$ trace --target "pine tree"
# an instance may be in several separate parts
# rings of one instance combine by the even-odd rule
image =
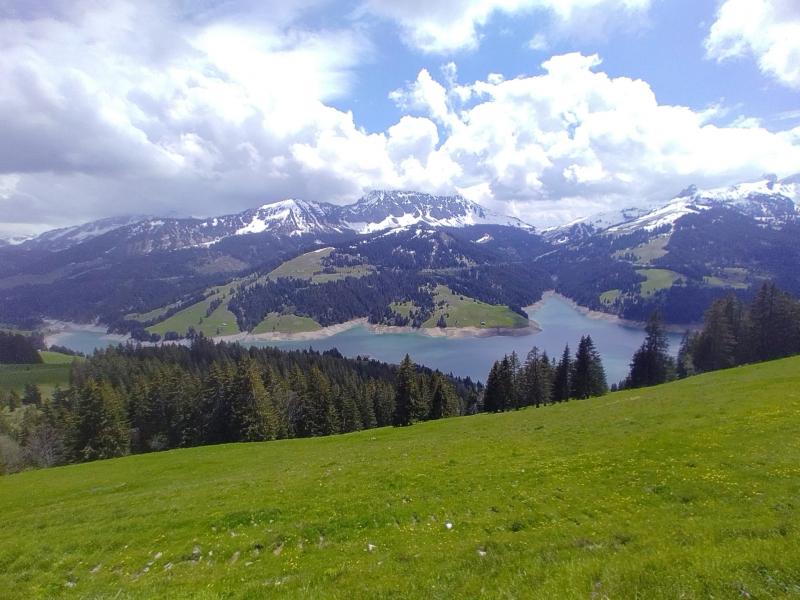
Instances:
[[[564,349],[562,356],[555,369],[553,385],[553,399],[558,402],[566,401],[570,398],[572,387],[571,374],[572,376],[572,360],[568,344]]]
[[[693,355],[695,346],[697,342],[697,335],[687,330],[684,334],[681,341],[676,363],[676,374],[678,378],[683,378],[691,376],[695,374],[694,358]]]
[[[483,397],[483,410],[486,412],[498,412],[502,410],[500,396],[501,396],[500,379],[500,363],[495,361],[488,375]]]
[[[646,327],[646,337],[640,348],[636,351],[631,361],[629,374],[625,383],[627,388],[636,388],[661,384],[674,378],[675,367],[673,359],[669,354],[669,343],[659,312],[655,311],[649,318]]]
[[[789,296],[780,290],[771,282],[765,282],[760,289],[753,301],[750,311],[751,334],[750,336],[751,360],[763,361],[782,357],[800,352],[800,314],[797,303]]]
[[[414,368],[409,355],[407,353],[399,368],[395,395],[393,424],[396,426],[406,426],[411,424],[414,407]]]
[[[498,410],[503,411],[518,407],[516,381],[516,374],[514,368],[514,363],[512,357],[506,356],[500,362],[498,373],[499,379],[499,387]]]
[[[33,383],[28,383],[24,386],[24,390],[22,398],[22,404],[27,405],[40,406],[42,402],[42,396],[39,387]]]
[[[431,394],[431,403],[429,417],[431,419],[439,419],[457,415],[459,412],[458,399],[450,383],[445,380],[440,373],[436,372],[431,378],[432,393]]]
[[[340,415],[340,431],[344,433],[356,431],[362,429],[362,419],[355,399],[356,391],[348,388],[349,389],[340,389],[337,395],[339,408],[338,411]]]
[[[696,342],[693,355],[695,368],[701,372],[727,368],[735,364],[735,351],[736,341],[733,335],[726,308],[725,299],[714,302],[705,315],[704,327]]]
[[[238,365],[231,392],[232,396],[232,407],[231,416],[233,433],[237,441],[262,441],[276,438],[278,429],[278,418],[265,388],[256,364],[249,359],[244,359]]]
[[[521,408],[523,404],[522,398],[523,382],[522,366],[515,350],[508,357],[508,379],[507,388],[508,390],[505,405],[506,410],[517,409]]]
[[[308,404],[310,409],[309,414],[310,421],[308,427],[310,435],[315,436],[330,435],[339,431],[338,416],[335,409],[333,395],[329,380],[315,365],[309,372],[307,379],[306,395]]]
[[[75,458],[84,461],[122,456],[128,452],[129,444],[129,432],[120,398],[116,392],[107,384],[89,380],[77,392],[75,421],[70,435],[71,449]]]
[[[538,407],[551,401],[552,387],[552,376],[550,362],[546,353],[540,354],[538,348],[534,347],[528,354],[523,370],[522,381],[522,404],[526,406],[533,406]]]
[[[584,399],[605,394],[608,390],[604,369],[599,355],[590,336],[581,337],[575,359],[572,374],[572,396],[578,399]]]

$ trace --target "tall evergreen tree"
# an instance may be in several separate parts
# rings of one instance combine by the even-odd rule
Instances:
[[[438,372],[433,374],[431,381],[432,389],[429,419],[438,419],[458,415],[458,399],[450,383],[448,382]]]
[[[486,412],[498,412],[502,410],[501,394],[502,394],[500,379],[500,364],[497,360],[493,365],[487,378],[483,399],[483,410]]]
[[[527,356],[522,375],[522,405],[538,407],[551,401],[552,387],[552,375],[550,362],[546,352],[540,355],[538,347],[534,347]]]
[[[562,356],[555,369],[553,385],[553,399],[558,402],[566,401],[570,398],[572,387],[571,374],[572,376],[572,360],[569,346],[566,344]]]
[[[674,378],[675,368],[674,362],[669,353],[669,343],[659,312],[655,311],[649,318],[646,327],[646,337],[640,348],[635,352],[630,366],[630,370],[625,387],[634,388],[661,384]]]
[[[682,337],[676,363],[676,374],[678,378],[683,378],[691,376],[695,374],[694,360],[693,353],[697,338],[697,334],[687,330]]]
[[[723,299],[714,302],[705,315],[704,327],[697,339],[693,352],[694,366],[700,371],[709,371],[732,367],[735,363],[735,353],[736,341],[733,335],[725,300]]]
[[[306,390],[307,400],[310,407],[310,435],[315,436],[329,435],[339,431],[338,415],[335,410],[333,395],[329,380],[315,365],[309,372],[307,379],[307,386]]]
[[[231,416],[233,432],[238,441],[262,441],[277,438],[278,428],[278,415],[268,395],[261,376],[255,363],[247,357],[238,364],[231,391],[232,397],[232,407]]]
[[[399,368],[395,395],[393,424],[396,426],[406,426],[411,424],[414,410],[414,391],[415,383],[414,368],[409,355],[407,353]]]
[[[572,374],[572,396],[578,399],[583,399],[605,394],[608,390],[605,374],[601,359],[590,336],[588,335],[581,338],[575,358]]]
[[[108,384],[90,380],[77,391],[77,397],[74,426],[70,438],[72,453],[77,460],[84,461],[122,456],[129,451],[129,432],[121,400],[118,395]]]

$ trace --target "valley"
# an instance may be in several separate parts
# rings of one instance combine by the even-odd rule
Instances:
[[[556,357],[567,344],[575,348],[581,335],[590,334],[601,350],[610,382],[617,382],[625,376],[631,356],[642,341],[644,333],[640,326],[609,315],[582,310],[566,299],[554,294],[546,294],[542,302],[527,308],[533,327],[518,329],[519,335],[498,335],[480,336],[468,330],[461,335],[459,330],[443,330],[433,327],[419,330],[371,325],[361,322],[320,330],[309,323],[297,322],[295,332],[277,335],[271,329],[264,335],[239,336],[235,338],[243,344],[259,347],[272,346],[286,350],[301,350],[311,347],[319,351],[335,349],[348,357],[365,356],[397,364],[407,352],[420,364],[462,377],[469,377],[476,381],[484,381],[492,362],[504,354],[515,351],[522,357],[535,345]],[[119,343],[119,338],[108,338],[100,331],[74,329],[54,336],[48,341],[87,353]],[[682,331],[679,327],[669,334],[672,354],[677,352]],[[286,330],[294,327],[284,323]],[[286,319],[291,317],[272,317]]]

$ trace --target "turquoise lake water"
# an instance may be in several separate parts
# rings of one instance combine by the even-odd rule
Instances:
[[[529,315],[540,325],[543,331],[523,336],[506,336],[454,338],[431,337],[416,333],[374,333],[363,327],[356,327],[324,339],[308,341],[252,342],[254,346],[273,346],[286,349],[313,349],[321,351],[336,348],[345,356],[366,356],[383,361],[397,363],[408,353],[415,362],[449,373],[484,381],[493,362],[514,350],[523,358],[534,345],[552,355],[559,357],[566,343],[574,351],[581,336],[587,334],[591,335],[603,359],[609,383],[617,382],[626,376],[631,356],[644,339],[644,332],[639,328],[616,321],[588,316],[561,297],[551,295]],[[57,343],[87,353],[118,342],[98,332],[86,331],[74,331],[61,334]],[[670,334],[671,350],[676,353],[681,335]]]

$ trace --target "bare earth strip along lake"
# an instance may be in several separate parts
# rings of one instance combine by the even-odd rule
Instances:
[[[366,356],[383,361],[397,363],[408,353],[415,362],[449,373],[484,381],[493,362],[514,350],[523,358],[534,345],[558,358],[567,343],[574,353],[581,335],[590,334],[602,356],[609,384],[617,382],[627,375],[629,363],[633,353],[641,344],[645,335],[642,329],[614,318],[588,314],[564,298],[556,295],[549,295],[530,311],[529,315],[540,327],[541,331],[520,336],[505,335],[486,337],[433,337],[418,333],[376,333],[363,326],[357,326],[329,337],[315,340],[289,341],[256,341],[247,343],[256,346],[273,346],[285,349],[314,349],[320,351],[336,348],[345,356]],[[120,342],[118,338],[105,335],[102,331],[77,329],[58,334],[56,343],[86,353]],[[673,332],[670,336],[671,352],[676,354],[681,335]]]

